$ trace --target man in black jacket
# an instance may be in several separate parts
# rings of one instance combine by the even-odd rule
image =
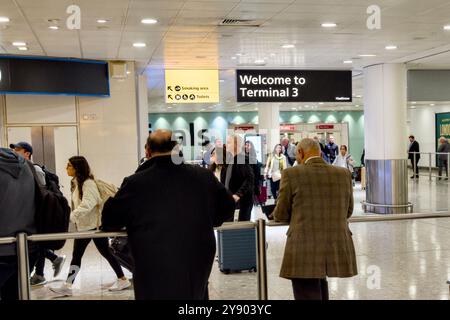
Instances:
[[[214,227],[219,226],[234,214],[234,202],[232,197],[209,170],[185,164],[176,165],[172,158],[179,155],[172,152],[177,142],[171,140],[172,134],[169,130],[158,130],[150,135],[147,144],[151,158],[143,164],[135,174],[125,179],[118,193],[105,203],[102,215],[102,229],[107,230],[115,230],[126,227],[135,264],[134,277],[135,298],[139,300],[161,299],[180,300],[191,300],[206,299],[208,295],[207,285],[215,254],[215,244]]]
[[[408,158],[411,162],[413,170],[413,176],[411,176],[411,179],[414,179],[414,177],[419,178],[419,172],[418,163],[420,159],[420,149],[419,144],[415,139],[415,138],[413,135],[409,136],[410,146],[409,144]],[[415,156],[414,157],[414,152],[416,152]],[[415,177],[414,175],[415,172]]]
[[[0,148],[0,237],[12,237],[21,232],[31,234],[36,232],[35,219],[35,186],[33,174],[25,159],[9,149]],[[16,244],[4,244],[0,246],[0,300],[17,300],[19,296],[18,289],[18,274]],[[32,242],[29,247],[30,263],[30,267],[34,266],[37,247]]]
[[[229,136],[227,139],[227,161],[226,166],[222,169],[221,174],[220,181],[224,184],[226,189],[232,193],[237,207],[239,207],[239,221],[250,221],[253,204],[254,180],[254,174],[252,169],[246,160],[245,152],[241,152],[242,148],[242,139],[238,136]],[[232,217],[229,221],[233,221]]]

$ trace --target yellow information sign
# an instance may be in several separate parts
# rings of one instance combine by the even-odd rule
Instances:
[[[219,75],[218,70],[165,70],[166,97],[166,103],[178,103],[182,104],[187,103],[219,103]]]

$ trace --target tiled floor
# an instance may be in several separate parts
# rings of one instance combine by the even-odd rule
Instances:
[[[449,286],[445,283],[450,277],[450,218],[431,219],[352,223],[351,228],[353,232],[358,262],[359,276],[349,279],[329,279],[330,299],[449,299]],[[99,256],[94,246],[90,245],[83,261],[84,265],[76,284],[77,288],[72,299],[133,299],[133,291],[129,290],[117,293],[110,293],[104,288],[114,281],[114,275],[106,261]],[[215,262],[210,280],[210,299],[256,299],[256,274],[246,272],[228,275],[222,274]],[[286,227],[267,227],[268,251],[268,282],[270,299],[293,299],[290,282],[278,277],[279,270],[284,250]],[[33,289],[33,299],[54,299],[53,294],[45,287]],[[379,270],[379,289],[373,275],[373,270]],[[71,251],[71,242],[62,250],[69,256]],[[50,265],[47,264],[46,273],[50,274]],[[67,274],[67,263],[62,274]],[[55,282],[48,285],[56,285],[59,283]]]

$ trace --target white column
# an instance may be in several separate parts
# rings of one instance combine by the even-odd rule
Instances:
[[[263,104],[259,104],[258,109],[258,128],[260,133],[266,134],[267,140],[267,152],[272,152],[272,150],[276,144],[280,143],[280,124],[279,117],[280,119],[279,110],[279,104],[272,104],[267,103]]]
[[[141,158],[145,155],[145,151],[144,146],[148,137],[148,109],[149,111],[148,100],[147,77],[142,75],[138,75],[137,100],[137,112],[138,120],[137,118],[138,130],[138,157]]]
[[[404,64],[381,64],[368,67],[364,69],[364,107],[365,145],[366,149],[365,154],[366,159],[380,160],[391,159],[407,159],[407,147],[408,143],[406,122],[407,114],[406,104],[407,102],[407,91],[406,68]]]
[[[364,68],[364,112],[365,134],[365,158],[367,183],[366,188],[366,202],[370,204],[383,205],[396,207],[371,206],[367,207],[371,212],[382,213],[406,213],[406,207],[400,208],[397,206],[406,206],[408,201],[407,148],[408,143],[406,122],[407,114],[406,104],[407,100],[407,77],[405,64],[381,64]]]

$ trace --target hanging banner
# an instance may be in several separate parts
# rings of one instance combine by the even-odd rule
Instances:
[[[237,82],[237,102],[352,102],[352,71],[298,70],[236,70]]]

